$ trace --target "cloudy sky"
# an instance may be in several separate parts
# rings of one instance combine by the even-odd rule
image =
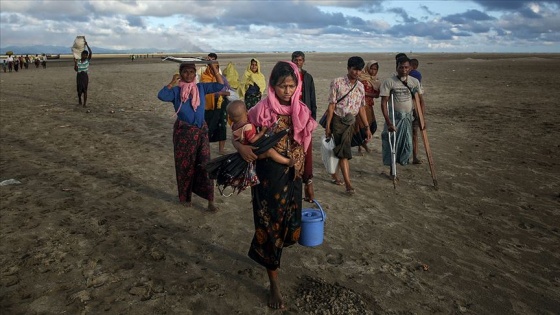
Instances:
[[[481,0],[463,1],[411,1],[360,0],[318,1],[309,0],[215,1],[210,0],[188,1],[156,1],[128,0],[114,1],[92,0],[0,0],[0,47],[42,45],[71,46],[76,35],[85,35],[92,47],[131,50],[142,48],[171,49],[182,52],[234,51],[291,51],[296,50],[327,52],[384,52],[405,51],[428,52],[560,52],[560,1]]]

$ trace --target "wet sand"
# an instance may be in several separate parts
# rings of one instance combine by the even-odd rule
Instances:
[[[440,189],[435,191],[427,164],[400,167],[397,188],[387,178],[388,168],[381,164],[380,131],[384,127],[378,99],[375,108],[379,129],[370,145],[372,152],[349,161],[356,194],[349,198],[342,187],[331,184],[320,159],[321,126],[314,133],[315,196],[327,214],[323,244],[312,249],[298,245],[284,250],[280,275],[288,314],[549,314],[560,313],[560,148],[557,82],[560,55],[484,54],[411,54],[419,60],[426,94],[428,132]],[[91,63],[88,108],[78,107],[73,66],[67,62],[49,62],[47,70],[31,68],[14,73],[0,73],[0,181],[15,179],[19,184],[0,186],[0,308],[4,314],[277,314],[265,305],[269,282],[263,269],[246,256],[253,232],[249,190],[228,198],[217,195],[218,214],[205,212],[206,201],[195,196],[191,210],[177,203],[171,132],[174,120],[172,106],[156,99],[158,90],[169,82],[178,64],[151,59],[98,58]],[[320,115],[325,109],[330,80],[346,73],[346,61],[352,54],[307,54],[306,68],[314,75]],[[241,76],[252,56],[259,58],[267,77],[276,61],[289,59],[289,54],[220,54],[221,66],[232,60]],[[379,60],[381,79],[394,72],[394,54],[359,54],[365,59]],[[217,144],[212,144],[212,156],[217,157]],[[225,149],[234,152],[229,141]]]

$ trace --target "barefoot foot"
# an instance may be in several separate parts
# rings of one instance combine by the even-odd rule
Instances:
[[[219,210],[219,209],[213,202],[209,202],[208,205],[207,211],[208,210],[210,212],[218,212]]]
[[[285,309],[285,304],[284,306],[283,298],[277,285],[271,285],[270,290],[270,296],[268,302],[268,306],[273,309]]]

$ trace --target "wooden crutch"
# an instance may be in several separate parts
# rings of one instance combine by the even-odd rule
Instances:
[[[417,116],[419,120],[419,127],[422,133],[422,137],[429,165],[435,189],[438,190],[438,185],[436,175],[435,167],[432,154],[429,143],[423,112],[421,107],[420,100],[418,92],[414,93],[414,104]]]

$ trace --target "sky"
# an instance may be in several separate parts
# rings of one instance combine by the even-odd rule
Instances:
[[[359,0],[319,1],[308,0],[216,1],[209,0],[187,1],[152,1],[130,0],[111,1],[97,0],[0,0],[0,47],[46,45],[70,47],[77,35],[85,35],[90,46],[134,52],[134,49],[154,48],[154,53],[161,50],[181,52],[274,51],[359,52],[545,52],[560,53],[560,1],[481,0],[461,1],[412,1]]]

